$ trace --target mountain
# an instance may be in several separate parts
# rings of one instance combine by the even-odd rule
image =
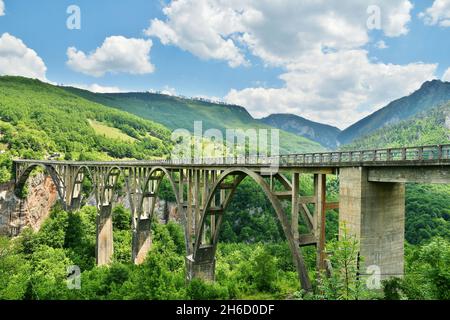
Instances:
[[[140,117],[160,123],[173,130],[181,128],[187,129],[192,132],[194,125],[194,121],[202,121],[202,125],[203,131],[210,129],[216,129],[220,130],[224,133],[226,129],[274,129],[274,127],[268,125],[252,117],[245,108],[235,105],[220,104],[194,99],[189,99],[173,96],[146,92],[128,93],[94,93],[81,89],[70,87],[62,87],[67,91],[94,102],[134,114]],[[280,153],[289,153],[317,152],[326,150],[323,146],[316,142],[301,136],[280,129]]]
[[[342,147],[342,149],[348,150],[369,149],[394,147],[427,145],[438,144],[446,144],[450,143],[450,102],[420,113],[416,116],[407,120],[404,120],[396,124],[388,125],[366,136],[354,140],[353,142]]]
[[[55,86],[35,80],[20,77],[2,76],[0,80],[0,148],[3,158],[14,157],[43,159],[54,153],[65,159],[102,159],[123,158],[146,159],[165,157],[169,154],[171,143],[169,130],[163,126],[152,121],[142,119],[136,116],[89,101]]]
[[[439,80],[432,80],[424,83],[421,88],[410,95],[394,101],[390,103],[386,106],[354,124],[340,133],[338,139],[341,144],[346,144],[351,142],[355,139],[362,137],[377,130],[387,125],[394,124],[412,117],[423,111],[429,110],[450,100],[450,82],[443,82]]]
[[[296,115],[288,114],[273,114],[260,120],[266,124],[309,139],[317,142],[330,149],[334,149],[338,146],[337,137],[340,134],[341,130],[335,127],[311,121]]]

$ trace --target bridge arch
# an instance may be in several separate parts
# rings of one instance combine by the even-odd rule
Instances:
[[[123,169],[117,165],[110,168],[99,168],[99,172],[96,173],[95,183],[97,208],[98,209],[97,218],[96,260],[98,265],[105,265],[110,263],[113,255],[113,232],[112,205],[113,199],[120,175],[124,174]]]
[[[98,183],[97,188],[99,192],[97,205],[101,207],[102,206],[111,206],[113,201],[114,193],[114,188],[117,187],[118,182],[121,175],[125,176],[122,168],[118,166],[113,166],[115,167],[108,168],[104,176],[100,175]]]
[[[196,231],[195,241],[192,255],[186,259],[191,262],[188,267],[189,273],[188,277],[191,278],[197,276],[213,279],[214,275],[215,258],[222,219],[222,217],[231,201],[236,189],[245,177],[249,177],[260,186],[262,190],[269,200],[276,213],[277,217],[281,224],[292,254],[294,264],[296,267],[302,288],[309,291],[311,286],[303,257],[300,251],[299,244],[294,238],[293,232],[287,215],[283,208],[282,204],[278,197],[273,193],[270,186],[258,172],[244,168],[231,168],[224,171],[218,178],[212,187],[211,191],[207,197],[206,204],[202,212],[200,220],[199,227]],[[220,210],[220,213],[215,232],[211,236],[209,244],[203,243],[203,236],[206,225],[207,218],[211,215],[212,210]],[[217,192],[221,190],[221,186],[229,176],[237,176],[233,188],[225,198],[220,201],[220,208],[214,208],[213,200]]]
[[[16,177],[16,184],[15,189],[16,194],[22,191],[26,183],[29,178],[32,171],[37,168],[42,168],[51,178],[57,190],[59,198],[64,201],[65,188],[66,188],[63,178],[59,174],[55,167],[49,164],[35,163],[37,164],[31,164],[21,173],[19,177]]]
[[[89,177],[93,181],[94,177],[91,169],[87,166],[81,166],[76,169],[73,176],[73,180],[70,187],[70,201],[69,205],[72,210],[77,209],[81,206],[82,194],[82,185],[84,178]],[[92,189],[95,190],[95,187]]]
[[[155,207],[162,180],[165,178],[168,180],[175,197],[177,205],[180,203],[176,184],[170,172],[166,168],[159,166],[152,168],[146,177],[142,186],[140,197],[138,198],[132,223],[133,234],[132,255],[132,259],[134,263],[139,264],[144,261],[151,246],[151,224],[154,214]],[[146,198],[149,201],[147,214],[143,216],[145,209],[144,207]]]
[[[166,168],[159,166],[152,168],[148,176],[145,181],[143,188],[143,190],[147,190],[149,188],[150,180],[151,182],[153,178],[154,180],[154,175],[157,173],[163,173],[160,177],[159,183],[157,184],[156,193],[160,192],[159,191],[160,183],[165,177],[169,182],[172,190],[175,197],[176,203],[179,204],[180,203],[178,190],[175,182],[172,176]],[[144,199],[144,195],[143,194],[139,200],[139,207],[142,207]]]

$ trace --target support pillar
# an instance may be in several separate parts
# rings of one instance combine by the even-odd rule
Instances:
[[[143,263],[151,247],[151,218],[141,219],[138,221],[137,228],[133,233],[132,248],[132,259],[135,264],[139,264]]]
[[[206,246],[198,250],[195,257],[195,261],[193,255],[188,255],[186,258],[186,268],[187,280],[190,281],[195,278],[198,278],[207,281],[215,281],[215,261],[214,248],[211,244],[211,246]]]
[[[405,183],[390,183],[368,182],[368,169],[361,167],[353,168],[340,168],[340,189],[339,220],[340,224],[345,223],[348,232],[356,237],[360,244],[360,254],[364,259],[363,263],[364,269],[360,272],[365,273],[367,267],[374,265],[380,267],[381,279],[385,279],[394,276],[403,276],[404,269],[405,198]]]
[[[314,229],[317,240],[317,258],[316,260],[317,270],[320,271],[325,269],[325,261],[326,255],[325,251],[326,233],[326,174],[315,174],[314,177],[315,199]]]
[[[96,251],[96,256],[97,266],[106,265],[110,263],[112,258],[113,252],[113,236],[112,213],[112,205],[104,205],[100,207],[99,213],[97,217],[97,228]]]

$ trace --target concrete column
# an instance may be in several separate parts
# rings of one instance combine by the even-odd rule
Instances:
[[[151,247],[151,222],[150,218],[144,219],[139,220],[136,231],[133,232],[132,251],[132,256],[134,264],[139,264],[143,263]]]
[[[206,246],[198,250],[195,259],[193,255],[188,255],[186,258],[186,268],[187,280],[190,281],[195,278],[199,278],[203,280],[210,281],[214,281],[215,277],[215,255],[213,246]]]
[[[345,224],[349,233],[355,235],[360,243],[360,253],[364,260],[363,264],[366,268],[374,264],[380,268],[381,278],[385,279],[392,276],[402,276],[404,271],[404,244],[405,222],[405,183],[388,183],[368,182],[368,169],[361,167],[355,168],[340,168],[340,189],[339,222]],[[362,274],[367,270],[363,269]]]
[[[113,236],[112,213],[112,205],[105,205],[100,207],[99,213],[97,217],[97,229],[96,250],[96,254],[97,266],[106,265],[110,263],[112,258],[113,252]]]

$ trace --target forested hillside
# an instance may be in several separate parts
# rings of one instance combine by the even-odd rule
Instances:
[[[450,139],[450,102],[424,112],[422,112],[412,119],[402,121],[397,124],[387,126],[380,129],[369,135],[361,137],[349,144],[341,147],[345,150],[355,150],[367,148],[402,147],[403,146],[417,146],[449,143]]]
[[[161,125],[151,121],[83,99],[60,88],[34,80],[18,77],[0,76],[0,149],[3,150],[1,156],[0,181],[4,182],[9,180],[10,162],[11,157],[42,159],[55,154],[60,158],[67,159],[101,159],[124,158],[146,159],[166,157],[171,150],[170,131]]]
[[[211,128],[221,130],[223,133],[227,128],[232,129],[272,129],[275,128],[251,117],[245,108],[233,105],[217,104],[209,102],[151,93],[110,93],[104,94],[94,93],[76,88],[64,87],[65,90],[95,102],[108,106],[132,113],[145,119],[149,119],[162,124],[173,130],[175,129],[182,128],[193,131],[194,121],[202,121],[203,131]],[[314,152],[325,150],[323,146],[318,143],[311,140],[280,129],[280,153],[291,153]]]
[[[398,123],[411,118],[423,112],[429,111],[433,108],[445,103],[450,100],[450,82],[443,82],[439,80],[427,81],[416,91],[410,95],[394,101],[370,115],[362,119],[346,129],[338,136],[338,140],[343,144],[347,144],[352,142],[357,139],[372,133],[381,128]]]

